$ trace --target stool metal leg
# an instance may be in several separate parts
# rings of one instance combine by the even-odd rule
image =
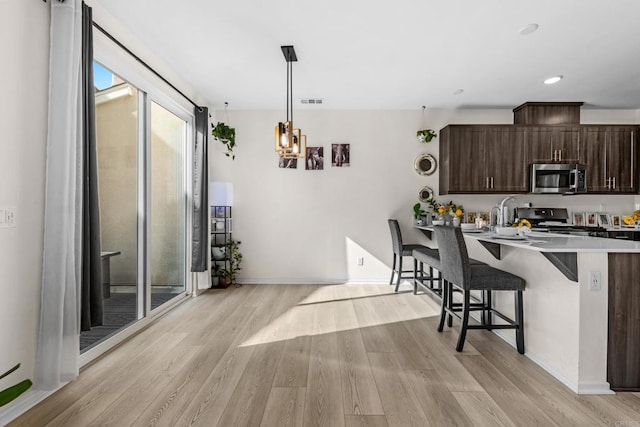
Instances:
[[[392,271],[391,278],[389,284],[392,285],[394,280],[394,276],[396,269],[397,256],[394,252],[393,257]]]
[[[442,292],[441,311],[439,323],[437,329],[438,332],[442,332],[443,330],[446,314],[447,316],[448,300],[448,282],[443,281],[442,288]]]
[[[397,278],[395,290],[395,292],[398,292],[401,280],[402,273],[403,269],[403,257],[402,255],[398,255],[399,259],[398,265],[399,263]]]
[[[457,352],[461,352],[464,346],[469,319],[470,299],[470,290],[463,290],[463,307],[459,338],[457,343],[456,350]]]
[[[448,304],[449,308],[453,311],[453,286],[449,283],[447,288],[448,296]],[[453,316],[450,312],[448,315],[447,322],[447,326],[451,328],[453,324]]]
[[[414,274],[413,283],[413,292],[415,296],[417,294],[418,278],[418,263],[417,259],[414,258],[413,263],[413,276]],[[421,266],[420,271],[422,271],[422,263],[420,263]],[[422,273],[419,278],[422,279]]]
[[[524,354],[525,350],[524,345],[524,329],[523,306],[523,296],[522,291],[516,291],[515,296],[515,300],[516,320],[518,327],[516,331],[516,339],[517,349],[520,354]]]
[[[487,289],[486,294],[486,305],[488,309],[487,312],[486,319],[485,319],[487,323],[485,324],[489,326],[487,330],[491,331],[493,329],[489,327],[493,325],[493,314],[491,310],[492,308],[492,291]]]

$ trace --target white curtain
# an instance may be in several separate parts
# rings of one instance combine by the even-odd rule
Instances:
[[[51,0],[51,7],[48,134],[47,143],[43,269],[39,337],[35,381],[36,388],[47,390],[53,390],[78,376],[79,340],[79,293],[81,258],[82,193],[81,180],[82,155],[81,144],[81,63],[82,5],[81,0]]]

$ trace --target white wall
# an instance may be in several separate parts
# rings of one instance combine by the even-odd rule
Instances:
[[[243,268],[239,276],[241,281],[308,282],[337,282],[347,280],[388,280],[391,252],[387,218],[399,218],[407,242],[423,238],[411,228],[411,207],[417,200],[417,191],[426,184],[438,194],[438,173],[427,177],[418,176],[413,169],[414,160],[420,153],[428,152],[438,158],[438,138],[426,145],[416,142],[415,133],[421,126],[421,110],[410,111],[295,110],[295,123],[308,137],[308,146],[324,146],[325,171],[306,171],[301,163],[297,170],[279,169],[274,147],[274,125],[283,118],[284,111],[229,111],[230,123],[237,131],[236,161],[223,157],[223,145],[211,140],[211,180],[230,181],[234,183],[234,238],[242,240]],[[566,207],[570,210],[604,210],[623,213],[633,209],[634,196],[545,196],[519,195],[519,201],[530,201],[537,206]],[[426,126],[437,131],[448,124],[513,124],[512,110],[427,110]],[[638,123],[637,112],[628,110],[583,110],[583,123]],[[469,210],[487,210],[501,199],[501,195],[447,196],[437,198],[442,201],[455,200]],[[347,168],[331,168],[329,155],[332,143],[351,143],[351,166]],[[365,256],[364,267],[356,266],[356,258]],[[217,118],[225,117],[218,111]]]
[[[0,5],[0,52],[2,56],[2,77],[0,81],[0,92],[2,96],[0,107],[0,206],[16,206],[16,228],[0,228],[0,350],[0,374],[20,361],[22,368],[0,382],[0,390],[27,378],[33,378],[40,301],[44,199],[45,146],[47,124],[49,37],[49,4],[41,1],[2,1]]]

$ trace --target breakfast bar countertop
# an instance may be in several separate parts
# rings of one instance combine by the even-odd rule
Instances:
[[[528,233],[526,238],[515,238],[507,236],[499,236],[496,234],[488,231],[484,232],[468,232],[462,231],[466,237],[486,242],[536,251],[539,252],[552,252],[557,253],[561,252],[582,253],[640,253],[640,241],[633,241],[605,238],[586,236],[579,236],[549,233],[547,232],[532,232]],[[416,226],[418,229],[430,232],[433,232],[433,226]]]

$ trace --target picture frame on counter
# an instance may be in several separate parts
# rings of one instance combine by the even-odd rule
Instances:
[[[610,227],[611,225],[610,215],[601,213],[597,215],[598,219],[598,225],[601,227]]]
[[[470,223],[475,224],[478,217],[478,212],[465,212],[465,215],[464,213],[465,218],[464,222],[466,223]]]
[[[585,226],[585,214],[582,212],[573,212],[572,215],[572,219],[573,225],[577,227],[581,227]]]
[[[478,212],[477,214],[481,221],[483,225],[483,226],[488,225],[490,225],[490,213],[488,212]]]
[[[585,222],[586,227],[597,227],[598,225],[598,217],[597,213],[593,212],[587,212],[586,211],[585,216],[586,224]]]
[[[611,226],[615,228],[621,228],[622,222],[621,216],[619,215],[612,215],[610,216],[611,222]]]

